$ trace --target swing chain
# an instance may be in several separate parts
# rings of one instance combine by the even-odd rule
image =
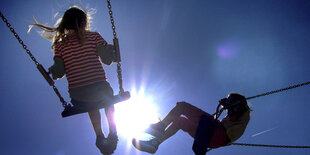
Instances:
[[[122,82],[123,84],[122,80],[122,76],[121,63],[119,62],[117,62],[117,70],[119,82],[119,89],[120,93],[124,93],[123,85]]]
[[[247,146],[262,147],[269,147],[284,148],[310,148],[310,146],[298,146],[282,145],[273,145],[259,144],[255,144],[239,143],[231,143],[231,145]]]
[[[26,52],[31,58],[37,67],[38,69],[41,73],[46,79],[48,82],[53,88],[56,94],[59,98],[61,102],[63,107],[67,107],[70,106],[63,98],[54,84],[53,80],[51,80],[49,75],[46,72],[42,65],[38,62],[37,61],[30,51],[19,36],[15,31],[14,29],[8,21],[0,11],[0,15],[2,19],[10,30],[14,35],[15,37],[25,50]],[[45,77],[46,75],[47,77],[47,78]]]
[[[110,0],[107,0],[108,7],[109,11],[110,19],[112,27],[114,39],[113,40],[116,49],[114,50],[116,50],[117,60],[117,70],[119,86],[119,91],[120,93],[124,93],[122,78],[122,72],[121,65],[120,60],[121,62],[120,56],[119,47],[116,31],[116,27],[115,27],[113,15],[112,8]]]
[[[113,34],[115,40],[117,38],[116,29],[115,31],[116,28],[114,24],[114,20],[112,11],[111,7],[112,9],[111,5],[110,0],[107,0],[108,7],[109,11],[110,18],[112,26]]]
[[[0,15],[2,19],[13,34],[16,38],[18,41],[22,46],[25,50],[28,55],[29,55],[36,65],[40,65],[39,64],[35,58],[27,47],[16,32],[15,31],[14,29],[4,16],[1,11],[0,14]]]
[[[292,89],[303,86],[308,85],[310,84],[310,82],[307,82],[303,83],[291,86],[277,90],[272,91],[261,94],[254,96],[246,98],[246,100],[248,100],[264,96],[270,95],[276,93],[282,92],[287,90]]]
[[[52,85],[52,86],[54,90],[54,91],[59,98],[61,102],[63,107],[65,108],[69,106],[72,106],[66,102],[63,98],[55,85]]]

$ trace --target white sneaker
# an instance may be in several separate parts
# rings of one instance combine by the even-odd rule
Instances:
[[[146,152],[153,154],[156,152],[160,143],[158,140],[159,139],[154,138],[150,140],[146,141],[140,140],[136,140],[135,137],[132,141],[132,143],[136,149],[137,149],[141,151]]]

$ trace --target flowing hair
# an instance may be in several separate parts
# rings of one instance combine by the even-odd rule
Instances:
[[[38,23],[34,17],[34,24],[30,25],[29,28],[28,33],[34,26],[38,27],[44,31],[39,32],[41,36],[51,41],[52,41],[52,49],[54,49],[56,44],[59,42],[66,41],[66,38],[70,31],[75,33],[80,43],[84,43],[84,36],[85,32],[90,30],[90,20],[91,18],[90,13],[85,13],[82,8],[81,8],[77,6],[72,6],[65,12],[62,18],[58,19],[58,20],[55,25],[56,25],[56,28],[47,26],[42,24]]]

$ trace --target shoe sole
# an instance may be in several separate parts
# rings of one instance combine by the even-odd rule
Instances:
[[[133,139],[132,143],[137,150],[138,148],[138,150],[152,154],[154,154],[157,150],[157,148],[153,147],[155,146],[147,145],[142,145],[138,143],[140,142],[135,139]]]
[[[163,137],[163,133],[158,131],[158,130],[153,129],[149,128],[144,131],[144,132],[153,136],[157,138],[162,138]]]

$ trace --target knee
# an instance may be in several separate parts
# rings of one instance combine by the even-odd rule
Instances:
[[[177,102],[176,104],[176,108],[179,112],[181,114],[187,116],[185,115],[190,115],[191,111],[192,113],[193,106],[190,104],[186,102]]]
[[[176,108],[181,109],[186,109],[191,105],[189,103],[185,102],[177,102],[176,104]]]

